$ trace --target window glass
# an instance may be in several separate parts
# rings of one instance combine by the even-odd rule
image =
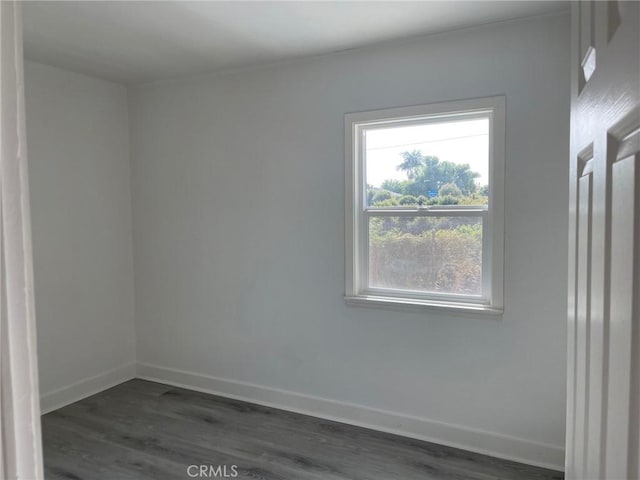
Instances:
[[[369,286],[373,288],[396,289],[436,293],[475,295],[480,295],[482,291],[482,217],[474,216],[439,216],[435,217],[419,216],[377,216],[369,218]]]
[[[475,118],[473,119],[447,120],[440,122],[431,120],[423,124],[401,125],[388,128],[366,128],[365,136],[366,205],[370,207],[433,205],[488,205],[489,159],[489,118]]]

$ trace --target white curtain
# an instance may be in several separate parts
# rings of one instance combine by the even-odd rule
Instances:
[[[0,469],[0,478],[4,480],[41,480],[43,477],[37,371],[34,299],[28,180],[25,131],[21,11],[19,2],[0,0],[0,237]]]

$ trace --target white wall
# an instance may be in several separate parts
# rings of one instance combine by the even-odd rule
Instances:
[[[434,36],[416,41],[278,65],[271,68],[143,86],[133,90],[130,99],[136,291],[137,352],[141,375],[366,424],[559,468],[563,463],[565,384],[568,144],[569,20],[563,15],[514,22]],[[506,235],[505,310],[503,319],[457,317],[439,313],[421,314],[349,307],[344,303],[344,191],[343,114],[350,112],[502,94],[507,96]]]
[[[135,348],[129,145],[129,133],[126,89],[122,86],[32,62],[25,62],[26,110],[30,172],[39,366],[43,410],[47,410],[132,375],[134,371]]]

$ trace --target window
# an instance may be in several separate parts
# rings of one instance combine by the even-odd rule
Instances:
[[[500,313],[502,309],[504,180],[505,97],[487,98],[349,114],[345,115],[346,176],[346,301],[352,304],[365,305],[426,307],[457,311]]]

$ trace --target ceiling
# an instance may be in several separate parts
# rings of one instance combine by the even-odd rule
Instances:
[[[23,3],[24,55],[29,59],[127,84],[140,83],[169,78],[244,68],[299,57],[322,54],[492,22],[565,10],[568,2],[536,1],[330,2],[198,2],[185,1],[147,2],[128,1],[124,2],[88,1],[64,2],[35,1]]]

